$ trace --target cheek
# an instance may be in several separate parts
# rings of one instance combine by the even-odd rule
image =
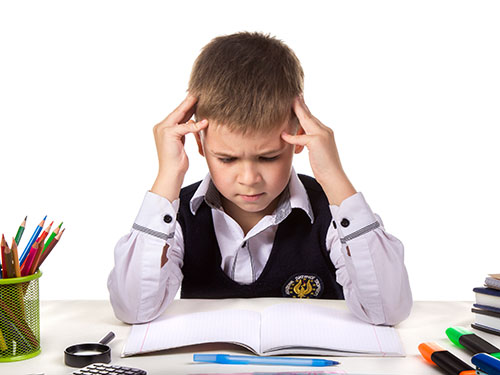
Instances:
[[[276,186],[280,188],[284,188],[288,182],[290,176],[292,161],[292,156],[288,156],[283,158],[272,167],[269,171],[269,175],[272,180]]]
[[[213,158],[206,158],[211,177],[214,183],[218,188],[221,187],[228,186],[227,182],[231,179],[231,175],[229,172],[228,167],[221,163],[217,160]]]

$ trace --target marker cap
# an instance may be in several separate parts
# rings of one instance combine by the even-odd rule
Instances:
[[[460,348],[465,349],[465,347],[461,344],[460,344],[459,340],[462,335],[473,334],[473,332],[469,331],[466,329],[462,327],[454,326],[456,327],[450,327],[446,330],[446,334],[452,343],[459,347]]]
[[[484,353],[478,353],[472,357],[471,362],[481,370],[485,372],[489,375],[500,375],[500,360],[488,354]]]

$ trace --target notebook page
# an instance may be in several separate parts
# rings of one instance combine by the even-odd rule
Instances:
[[[285,303],[269,307],[262,312],[261,333],[261,349],[264,353],[269,351],[293,347],[304,349],[308,348],[325,349],[348,352],[363,353],[370,355],[389,355],[393,356],[404,355],[404,350],[396,330],[392,327],[376,326],[360,321],[350,313],[346,311],[305,304],[292,303]]]
[[[260,350],[260,313],[246,310],[218,310],[212,311],[178,315],[174,316],[164,315],[149,323],[133,325],[126,343],[122,352],[122,357],[136,354],[202,343],[221,342],[239,343],[247,346],[257,352]]]

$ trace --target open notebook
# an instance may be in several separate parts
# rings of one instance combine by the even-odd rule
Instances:
[[[260,312],[234,309],[185,314],[174,316],[165,315],[149,323],[134,325],[122,352],[122,357],[143,353],[197,344],[221,342],[238,344],[259,355],[299,354],[350,356],[360,355],[367,356],[404,356],[404,350],[397,332],[394,328],[385,326],[376,326],[360,321],[347,311],[304,304],[282,303],[268,307]]]

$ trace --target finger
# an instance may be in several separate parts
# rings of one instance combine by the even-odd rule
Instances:
[[[300,124],[304,129],[306,133],[310,133],[316,129],[318,125],[315,118],[311,113],[306,105],[304,101],[303,96],[299,96],[294,99],[292,104],[292,108],[298,119]]]
[[[292,144],[293,145],[307,146],[311,140],[312,137],[308,135],[292,135],[282,131],[281,135],[282,139],[283,139],[288,143]]]
[[[190,119],[194,113],[196,109],[196,105],[198,98],[192,94],[188,93],[186,97],[175,110],[166,117],[163,122],[167,123],[168,125],[172,125],[182,123],[184,123]]]
[[[190,120],[186,123],[180,124],[179,125],[175,127],[175,131],[178,136],[184,136],[189,133],[195,133],[200,131],[208,126],[208,121],[205,119],[201,120],[203,121],[195,122],[194,120]]]

